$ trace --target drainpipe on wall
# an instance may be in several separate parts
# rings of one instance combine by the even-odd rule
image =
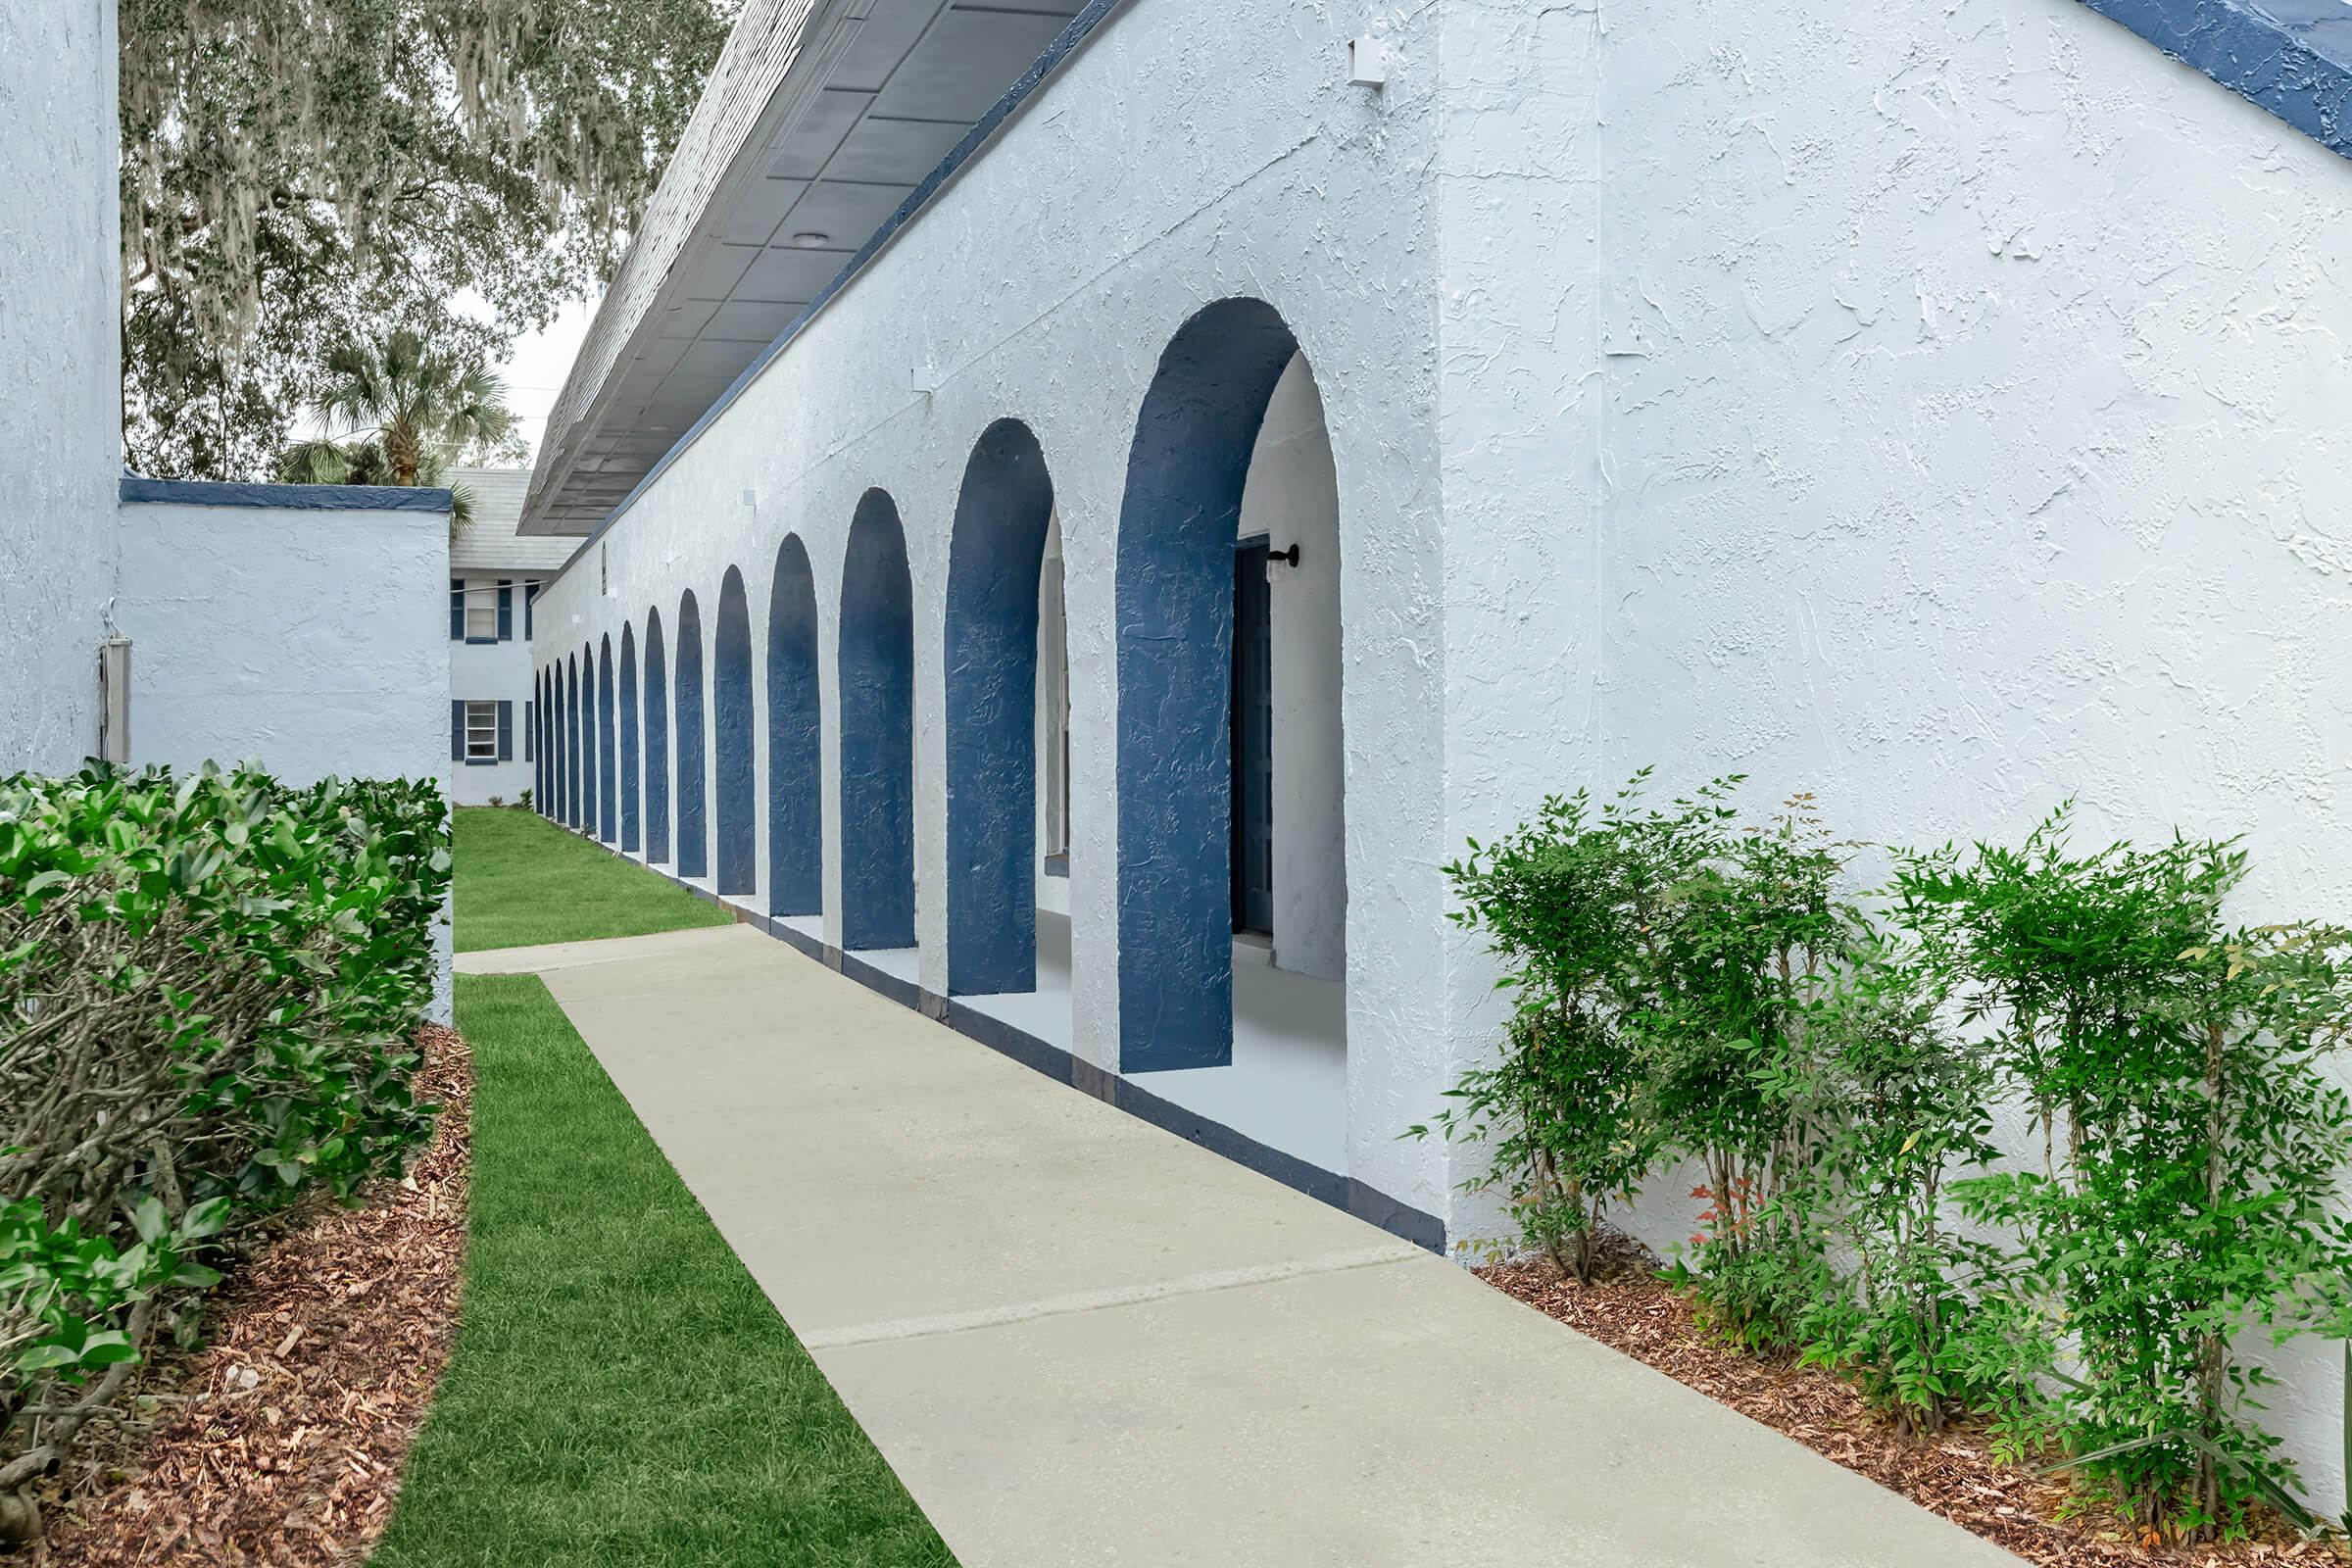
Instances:
[[[98,758],[108,762],[127,764],[130,759],[130,667],[131,640],[118,632],[111,632],[100,644],[98,657],[99,717]]]

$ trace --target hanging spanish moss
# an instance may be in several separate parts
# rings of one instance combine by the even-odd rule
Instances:
[[[121,0],[125,405],[133,456],[151,469],[235,477],[273,448],[335,340],[405,326],[443,339],[464,333],[450,302],[462,296],[487,307],[494,349],[609,276],[714,62],[739,0]]]

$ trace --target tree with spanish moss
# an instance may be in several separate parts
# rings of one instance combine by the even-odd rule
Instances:
[[[686,126],[741,0],[122,0],[120,11],[125,453],[133,468],[163,476],[248,478],[270,472],[297,416],[323,392],[331,347],[411,330],[448,354],[492,363],[510,342],[609,278]]]

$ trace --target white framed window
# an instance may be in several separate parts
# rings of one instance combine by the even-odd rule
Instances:
[[[494,701],[466,701],[465,717],[465,756],[467,762],[495,762],[499,757],[497,713],[498,704]]]
[[[495,581],[468,579],[465,591],[465,637],[468,642],[497,640],[499,631],[497,586]]]

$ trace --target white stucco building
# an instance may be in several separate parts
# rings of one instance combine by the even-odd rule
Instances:
[[[115,4],[112,0],[50,0],[0,9],[0,146],[6,147],[8,178],[0,184],[0,771],[67,772],[91,756],[178,767],[254,760],[292,783],[342,776],[441,778],[447,668],[437,638],[446,574],[449,494],[440,490],[157,482],[122,470]],[[122,684],[102,693],[100,648],[113,640]]]
[[[516,531],[529,476],[527,469],[457,467],[449,471],[450,483],[471,496],[472,517],[449,544],[448,669],[450,796],[456,806],[521,805],[532,787],[536,756],[531,642],[536,625],[536,596],[542,581],[561,567],[575,547],[574,541],[549,536],[520,537]]]
[[[1668,791],[1741,770],[1758,804],[1809,789],[1839,828],[1885,843],[2015,834],[2070,795],[2097,830],[2248,834],[2248,915],[2352,915],[2352,720],[2330,686],[2352,656],[2352,439],[2343,432],[2352,337],[2340,7],[2256,12],[2226,0],[1966,0],[1956,6],[1442,3],[1408,10],[1217,0],[1071,0],[1010,14],[927,0],[753,4],[550,422],[521,529],[587,540],[538,599],[539,796],[548,808],[885,991],[1069,1081],[1430,1244],[1491,1228],[1442,1146],[1398,1140],[1497,1030],[1491,962],[1449,924],[1442,864],[1558,790],[1612,787],[1647,763]],[[2315,1382],[2277,1412],[2323,1499],[2337,1490],[2333,1397]],[[1666,1201],[1644,1221],[1678,1237],[1690,1218]]]

